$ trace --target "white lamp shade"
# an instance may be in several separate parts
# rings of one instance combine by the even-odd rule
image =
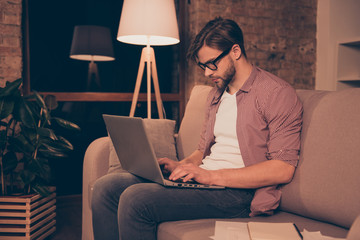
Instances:
[[[139,45],[170,45],[179,43],[179,35],[174,0],[124,0],[120,21],[117,38],[121,42]]]
[[[70,58],[79,60],[92,61],[110,61],[115,60],[112,42],[109,28],[101,26],[87,25],[79,25],[74,27],[74,31],[70,54]]]

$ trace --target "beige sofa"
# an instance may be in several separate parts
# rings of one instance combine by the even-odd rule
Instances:
[[[278,211],[272,216],[241,219],[225,219],[231,221],[238,221],[295,222],[301,231],[320,231],[323,235],[354,240],[360,240],[360,189],[360,89],[349,89],[337,92],[330,92],[310,90],[297,90],[298,95],[303,103],[304,107],[304,120],[302,133],[300,162],[292,182],[282,188],[282,200]],[[109,164],[109,137],[104,137],[94,141],[88,148],[85,155],[83,173],[83,215],[82,240],[93,240],[90,205],[91,187],[95,180],[108,172]],[[211,88],[206,86],[196,86],[193,90],[187,105],[185,114],[180,127],[177,142],[177,148],[180,158],[190,153],[196,148],[203,119],[204,105],[207,94]],[[158,239],[165,240],[187,239],[192,240],[210,239],[209,237],[214,235],[215,221],[224,219],[198,219],[200,220],[167,222],[161,223],[158,229]]]

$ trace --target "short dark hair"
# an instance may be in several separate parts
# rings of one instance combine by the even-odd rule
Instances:
[[[188,51],[187,57],[192,60],[197,61],[197,56],[200,49],[204,44],[208,46],[219,50],[224,51],[230,48],[235,44],[239,44],[242,54],[246,58],[243,35],[242,31],[238,24],[234,21],[229,19],[225,19],[218,17],[208,22],[205,26],[196,36]]]

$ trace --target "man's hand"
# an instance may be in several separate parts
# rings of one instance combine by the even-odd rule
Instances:
[[[205,170],[196,165],[192,163],[188,163],[181,161],[180,162],[172,160],[168,158],[159,158],[158,161],[165,173],[171,173],[169,177],[169,180],[175,181],[176,180],[181,179],[185,182],[192,180],[194,180],[200,183],[205,184],[210,184],[212,175],[211,173],[212,171]]]
[[[182,178],[183,178],[184,183],[188,181],[193,180],[199,183],[211,185],[213,175],[213,171],[206,170],[199,167],[199,166],[195,165],[192,163],[183,163],[185,164],[180,164],[174,169],[169,177],[169,179],[174,181],[175,180]]]

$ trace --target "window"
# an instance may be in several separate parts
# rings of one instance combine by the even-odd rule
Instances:
[[[129,115],[130,109],[141,53],[143,46],[139,46],[122,43],[116,40],[117,33],[123,1],[115,0],[105,0],[101,1],[89,0],[71,1],[73,0],[53,1],[42,0],[34,1],[24,0],[25,23],[23,28],[24,44],[24,94],[30,93],[33,89],[44,95],[54,94],[60,103],[54,114],[60,116],[76,123],[83,129],[79,136],[69,136],[70,140],[75,146],[75,150],[68,160],[54,163],[55,175],[58,195],[81,191],[82,161],[86,148],[94,139],[107,135],[101,115],[108,114]],[[179,122],[184,110],[184,71],[181,70],[184,60],[183,42],[177,45],[154,47],[161,94],[167,118]],[[100,85],[91,85],[87,89],[87,78],[89,62],[71,59],[69,57],[73,32],[76,25],[98,25],[110,28],[113,40],[114,51],[116,60],[109,62],[98,62]],[[146,117],[146,71],[145,71],[135,116]],[[176,0],[177,13],[180,35],[183,24],[185,3],[180,0]],[[73,166],[74,173],[64,178],[61,173],[68,170],[69,165]],[[152,118],[157,118],[157,109],[154,101]]]

